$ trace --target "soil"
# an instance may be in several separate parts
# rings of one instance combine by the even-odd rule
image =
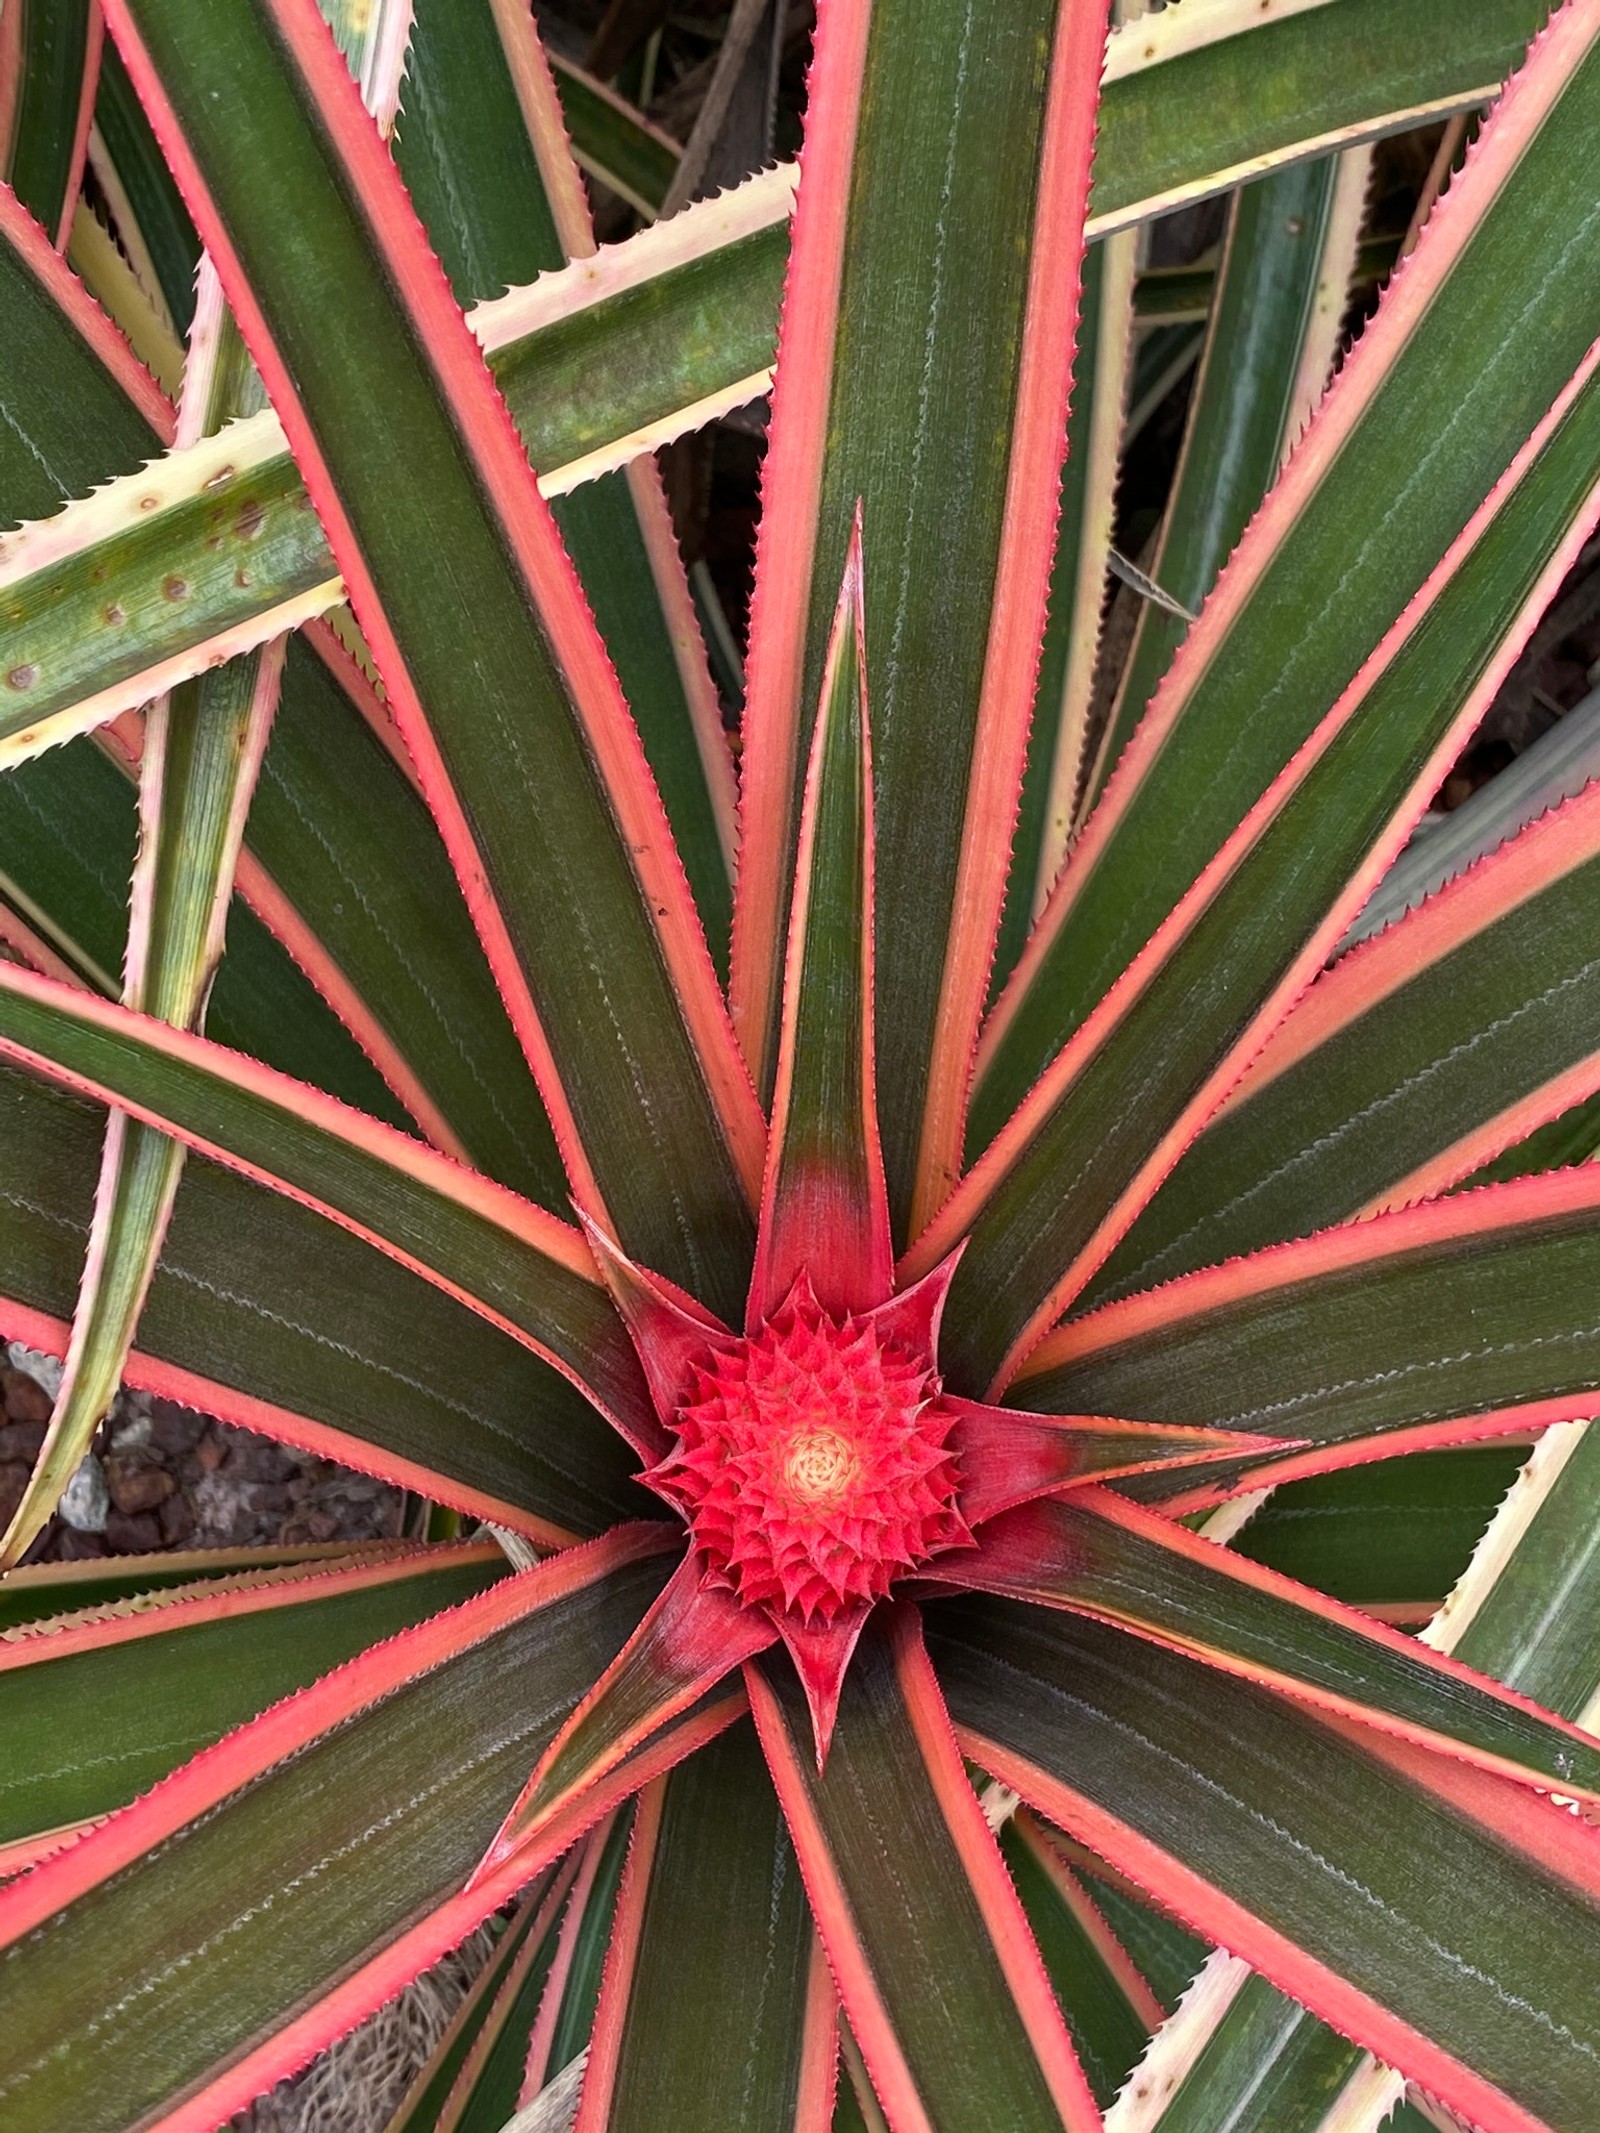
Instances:
[[[28,1562],[84,1559],[181,1549],[283,1545],[339,1540],[358,1541],[399,1536],[405,1512],[404,1493],[390,1484],[154,1396],[124,1390],[63,1498],[62,1508],[29,1552]],[[0,1524],[15,1510],[45,1434],[60,1363],[13,1342],[0,1369]]]

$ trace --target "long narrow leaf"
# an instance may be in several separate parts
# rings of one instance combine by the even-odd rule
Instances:
[[[338,1460],[557,1546],[643,1508],[627,1479],[632,1455],[579,1392],[528,1349],[427,1283],[298,1204],[203,1161],[191,1161],[125,1376],[129,1384]],[[63,1354],[82,1267],[103,1128],[103,1115],[7,1071],[0,1082],[0,1333]]]
[[[641,1803],[619,1905],[577,2122],[585,2133],[652,2133],[663,2125],[716,2127],[719,2133],[767,2133],[774,2125],[802,2133],[827,2123],[836,2058],[833,1994],[817,1945],[797,1863],[752,1729],[742,1723],[666,1779],[658,1800]],[[697,2014],[684,2020],[685,1993]]]
[[[1581,0],[1555,17],[1500,105],[1369,327],[1175,662],[1133,747],[1127,750],[987,1033],[973,1124],[980,1146],[1155,931],[1193,879],[1323,717],[1502,475],[1600,331],[1592,268],[1598,244],[1593,203],[1560,187],[1577,183],[1571,143],[1589,133],[1600,86],[1596,15]],[[1307,620],[1305,587],[1338,588]],[[1411,449],[1424,432],[1439,442],[1423,456]]]
[[[270,0],[205,32],[165,0],[117,1],[107,15],[196,212],[241,325],[283,416],[542,1091],[575,1185],[648,1256],[724,1302],[747,1271],[748,1203],[761,1130],[697,921],[619,688],[512,428],[332,42],[307,0]],[[675,1090],[671,1120],[654,1113],[631,1061],[643,1043]],[[291,223],[317,235],[288,255],[277,235]],[[604,972],[581,945],[598,929],[609,943]],[[222,84],[251,124],[220,123]],[[242,105],[232,90],[242,71],[254,86]]]
[[[797,1683],[776,1665],[748,1669],[752,1706],[848,2020],[893,2133],[949,2124],[978,2129],[1018,2125],[1096,2128],[1098,2117],[1011,1886],[955,1750],[913,1617],[901,1616],[891,1634],[870,1627],[845,1682],[827,1770],[818,1774],[812,1757],[808,1711]],[[898,1849],[888,1852],[874,1834],[885,1826],[901,1833]]]
[[[571,1375],[633,1440],[653,1446],[658,1430],[628,1338],[604,1295],[579,1232],[398,1133],[222,1048],[9,966],[0,966],[0,1050],[27,1064],[45,1065],[80,1090],[121,1107],[338,1220],[529,1343]]]
[[[1435,1194],[1592,1093],[1600,1078],[1594,1043],[1594,899],[1600,886],[1600,794],[1573,800],[1320,979],[1284,1024],[1228,1106],[1208,1127],[1091,1286],[1088,1299],[1100,1303],[1303,1231]]]

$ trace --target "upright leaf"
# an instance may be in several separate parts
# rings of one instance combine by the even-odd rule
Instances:
[[[770,1662],[748,1670],[752,1707],[848,2020],[893,2133],[933,2128],[1098,2127],[1098,2118],[1009,1879],[961,1766],[913,1616],[901,1615],[892,1631],[869,1627],[846,1679],[826,1772],[814,1767],[805,1697],[787,1669]]]
[[[837,1315],[883,1303],[892,1283],[892,1252],[879,1130],[874,1021],[875,859],[873,774],[868,722],[861,524],[857,514],[822,677],[822,699],[813,733],[790,910],[780,1043],[757,1254],[748,1308],[750,1331],[768,1318],[804,1274],[821,1304]]]
[[[1480,505],[1600,330],[1594,264],[1600,237],[1596,206],[1579,181],[1573,145],[1591,131],[1600,94],[1595,15],[1582,1],[1554,17],[1367,331],[1165,680],[1134,747],[1126,751],[986,1040],[977,1112],[991,1133],[1174,907],[1185,888],[1266,790]]]
[[[146,714],[140,804],[141,829],[123,986],[124,1003],[179,1028],[199,1028],[218,965],[246,817],[277,703],[284,648],[281,640],[154,702]],[[0,1568],[14,1564],[46,1524],[116,1394],[184,1167],[182,1144],[115,1109],[109,1117],[86,1266],[49,1431],[26,1490],[0,1542]],[[214,276],[204,267],[177,428],[180,445],[224,424],[237,409],[237,388],[229,364],[231,330]]]
[[[918,1177],[925,1198],[965,1096],[966,1046],[982,1006],[1022,765],[1048,578],[1082,242],[1084,202],[1106,11],[1094,4],[897,9],[844,0],[823,13],[809,92],[807,165],[813,193],[798,209],[764,496],[745,726],[745,861],[736,905],[733,998],[743,1044],[763,1089],[771,1088],[777,1057],[779,978],[805,759],[853,506],[861,498],[868,532],[865,579],[878,829],[878,1014],[885,1162],[897,1230],[905,1229]]]
[[[561,124],[556,92],[528,10],[484,0],[455,6],[427,0],[414,13],[396,160],[463,307],[595,252],[590,212]],[[610,650],[662,796],[713,951],[725,969],[731,898],[734,789],[731,762],[658,475],[647,461],[558,502],[554,513]]]
[[[719,2133],[765,2133],[775,2125],[803,2133],[825,2123],[835,2061],[833,1993],[817,1945],[798,1865],[751,1727],[742,1722],[666,1779],[658,1797],[641,1802],[616,1918],[577,2124],[588,2133],[650,2133],[664,2125],[716,2127]]]
[[[356,608],[542,1090],[575,1186],[646,1257],[728,1306],[746,1271],[759,1119],[736,1055],[706,949],[621,694],[514,433],[329,35],[307,0],[268,0],[204,27],[169,0],[118,1],[108,16],[216,259],[230,299],[306,470]],[[655,1062],[647,1084],[634,1069],[641,1045]]]

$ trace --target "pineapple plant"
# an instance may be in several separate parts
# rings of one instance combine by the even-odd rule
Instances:
[[[580,2129],[1475,2127],[1580,2133],[1600,2118],[1600,1637],[1595,1634],[1600,1143],[1600,791],[1517,812],[1489,786],[1479,850],[1412,892],[1401,855],[1600,517],[1600,0],[1188,0],[1112,25],[1096,0],[820,0],[799,160],[688,204],[691,156],[541,38],[525,0],[5,0],[0,7],[0,481],[0,1203],[0,1333],[65,1358],[46,1439],[0,1543],[0,2125],[214,2128],[494,1920],[490,1963],[391,2125],[485,2129],[571,2100]],[[412,1491],[418,1523],[400,1543],[68,1565],[26,1561],[122,1383],[345,1461]],[[652,452],[772,389],[737,766]],[[1447,121],[1418,231],[1331,385],[1376,139]],[[1199,364],[1171,499],[1138,567],[1111,549],[1118,455],[1163,364]],[[1227,197],[1210,276],[1150,271],[1140,232],[1172,208]],[[579,164],[646,220],[599,247]],[[1132,636],[1100,643],[1107,570],[1131,582]]]

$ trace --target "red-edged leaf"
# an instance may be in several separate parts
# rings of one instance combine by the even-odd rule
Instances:
[[[1594,343],[1413,601],[1131,964],[1074,1033],[902,1263],[907,1274],[930,1266],[963,1233],[972,1239],[953,1288],[945,1357],[955,1381],[992,1398],[1114,1248],[1226,1093],[1330,953],[1420,815],[1584,541],[1600,503],[1600,342]]]
[[[997,1518],[979,1537],[979,1549],[946,1570],[937,1559],[926,1570],[930,1578],[1091,1614],[1278,1692],[1475,1763],[1524,1783],[1600,1801],[1600,1748],[1591,1737],[1532,1701],[1407,1636],[1102,1489],[1089,1488],[1057,1501],[1033,1503]]]
[[[16,19],[0,29],[0,165],[17,196],[52,235],[57,252],[65,252],[80,194],[101,58],[103,26],[97,0],[36,0],[11,10]]]
[[[574,1799],[739,1665],[774,1642],[777,1634],[764,1612],[742,1607],[730,1592],[704,1584],[703,1567],[692,1553],[684,1560],[633,1636],[549,1745],[486,1855],[474,1879],[492,1877]]]
[[[35,300],[60,313],[95,364],[109,372],[157,442],[165,447],[173,441],[175,423],[173,409],[127,343],[55,250],[42,230],[8,187],[0,184],[0,242],[32,287]]]
[[[185,1572],[184,1558],[149,1558],[124,1570],[125,1598],[108,1578],[99,1594],[87,1585],[36,1588],[42,1620],[12,1625],[0,1641],[0,1871],[13,1873],[56,1850],[83,1827],[114,1811],[200,1749],[371,1644],[507,1575],[504,1553],[491,1543],[426,1548],[399,1545],[259,1568],[207,1558]],[[77,1612],[50,1620],[50,1602]]]
[[[829,1619],[809,1623],[787,1616],[781,1624],[782,1639],[794,1665],[809,1711],[818,1773],[824,1769],[836,1725],[844,1679],[871,1612],[871,1605],[861,1605]]]
[[[858,508],[823,670],[821,702],[813,732],[791,901],[777,1074],[755,1262],[747,1311],[747,1330],[753,1332],[779,1305],[802,1274],[808,1275],[818,1301],[837,1318],[877,1305],[890,1294],[893,1259],[877,1114],[874,1025],[874,832],[862,593],[862,528]]]
[[[1087,1483],[1239,1456],[1240,1437],[1224,1430],[1174,1427],[1095,1416],[1043,1416],[1016,1409],[991,1407],[949,1396],[946,1401],[957,1417],[947,1440],[962,1466],[960,1501],[963,1517],[972,1525],[1038,1496]],[[1284,1441],[1264,1437],[1256,1440],[1261,1455],[1290,1448]]]
[[[1003,1600],[968,1600],[930,1617],[930,1642],[965,1752],[1213,1942],[1221,1942],[1339,2030],[1374,2050],[1475,2126],[1513,2133],[1583,2125],[1594,2091],[1597,1921],[1600,1917],[1600,1840],[1576,1815],[1489,1773],[1365,1728],[1324,1717],[1103,1624]]]
[[[587,1841],[575,1847],[558,1867],[547,1871],[520,1901],[500,1941],[427,2068],[383,2133],[457,2133],[468,2111],[476,2108],[485,2074],[504,2093],[504,2061],[518,2040],[517,2032],[528,2015],[528,2001],[543,1990],[550,1971],[563,1912],[588,1849]],[[459,2056],[457,2072],[440,2100],[438,2091],[450,2056]],[[476,2036],[454,2055],[449,2046],[472,2024],[478,2024]]]
[[[129,2110],[128,2056],[115,2041],[126,2024],[140,2036],[136,2109],[159,2124],[210,2128],[390,1995],[629,1792],[705,1737],[709,1712],[684,1720],[548,1832],[548,1848],[465,1895],[456,1895],[524,1770],[659,1589],[659,1529],[632,1527],[560,1556],[379,1645],[208,1750],[130,1808],[0,1893],[0,1937],[30,1954],[5,1966],[9,2052],[0,2079],[8,2115],[97,2124]],[[107,1931],[148,1988],[112,2007],[100,1965],[73,1958],[77,1938]],[[334,1870],[355,1855],[370,1869],[355,1877]],[[238,1995],[249,2001],[254,2019],[240,2025]]]
[[[271,0],[263,9],[197,21],[181,0],[112,0],[107,17],[279,410],[545,1100],[576,1189],[629,1247],[732,1310],[744,1284],[762,1129],[663,812],[608,658],[508,415],[313,0]],[[649,1094],[664,1084],[675,1091],[670,1126]],[[653,1057],[649,1081],[636,1072],[641,1048]]]
[[[1485,125],[1465,168],[1453,182],[1228,565],[1122,758],[984,1035],[973,1124],[986,1141],[1136,956],[1402,614],[1572,374],[1595,335],[1589,266],[1569,241],[1588,206],[1556,195],[1579,179],[1572,148],[1595,127],[1595,25],[1585,6],[1559,8]],[[1543,325],[1534,351],[1524,321],[1535,309]],[[1527,32],[1539,28],[1544,8],[1522,18]]]
[[[865,1635],[846,1680],[832,1751],[822,1774],[807,1752],[807,1713],[797,1685],[770,1663],[746,1668],[751,1703],[845,2011],[893,2133],[930,2133],[933,2126],[1098,2129],[1099,2120],[1016,1896],[966,1776],[921,1641],[916,1614],[903,1608]]]
[[[1600,1054],[1594,1038],[1594,911],[1600,892],[1600,790],[1592,789],[1535,822],[1405,916],[1345,955],[1310,988],[1090,1286],[1087,1297],[1104,1302],[1308,1230],[1435,1196],[1600,1088]]]
[[[696,1368],[716,1341],[731,1341],[734,1335],[685,1292],[630,1260],[595,1222],[580,1215],[594,1255],[638,1352],[659,1420],[668,1424],[696,1389]]]
[[[1416,1449],[1464,1443],[1594,1414],[1600,1375],[1600,1338],[1592,1331],[1600,1238],[1600,1173],[1587,1166],[1491,1187],[1339,1228],[1190,1276],[1070,1322],[1041,1344],[1010,1398],[1050,1412],[1083,1408],[1127,1417],[1294,1433],[1311,1446],[1179,1492],[1155,1475],[1128,1484],[1128,1493],[1186,1509],[1243,1489]]]
[[[771,2127],[818,2133],[831,2123],[837,2053],[836,1998],[810,1918],[794,1854],[753,1729],[740,1724],[644,1795],[639,1802],[611,1933],[577,2123],[579,2133],[645,2133],[665,2125],[703,2127],[736,2133]]]
[[[732,996],[741,1039],[764,1088],[775,1076],[781,967],[810,728],[854,501],[863,498],[878,832],[878,1036],[883,1140],[891,1208],[904,1226],[921,1157],[925,1175],[958,1136],[970,1053],[1000,910],[1044,614],[1071,360],[1090,146],[1108,11],[1094,3],[998,0],[899,17],[854,0],[821,9],[779,352],[752,624],[743,803],[744,854],[736,896]]]
[[[462,1168],[411,1138],[242,1055],[5,964],[0,967],[0,1052],[134,1115],[341,1223],[536,1349],[584,1389],[612,1422],[644,1451],[655,1448],[657,1430],[631,1346],[596,1277],[592,1259],[579,1233],[507,1189]]]

